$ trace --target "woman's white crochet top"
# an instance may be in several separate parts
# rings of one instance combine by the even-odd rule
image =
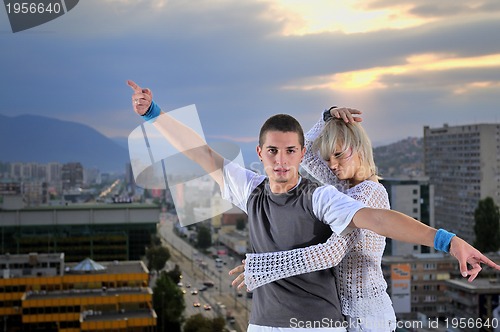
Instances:
[[[245,264],[245,282],[248,290],[252,290],[258,287],[276,280],[296,275],[334,267],[336,282],[342,306],[342,314],[354,317],[372,316],[392,310],[392,303],[386,291],[387,285],[381,269],[381,261],[385,246],[385,238],[371,231],[362,229],[356,229],[346,235],[340,236],[333,234],[327,242],[308,247],[272,253],[247,254]],[[326,163],[316,154],[311,153],[311,144],[319,134],[325,122],[321,119],[306,135],[306,145],[307,151],[302,166],[313,176],[322,183],[334,185],[349,196],[364,203],[367,207],[390,209],[388,196],[384,187],[379,183],[367,180],[349,189],[346,183],[337,179]]]

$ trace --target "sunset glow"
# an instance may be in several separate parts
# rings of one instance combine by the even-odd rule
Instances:
[[[314,83],[299,85],[291,85],[284,88],[291,89],[307,90],[320,89],[348,90],[366,88],[372,89],[377,88],[385,88],[386,86],[381,80],[381,76],[388,75],[410,74],[419,71],[441,71],[453,69],[500,67],[500,55],[464,58],[454,58],[443,55],[435,54],[423,54],[409,57],[405,65],[372,68],[364,70],[341,73],[320,77],[316,79],[322,83]],[[490,85],[492,84],[483,82],[469,86],[476,87]]]

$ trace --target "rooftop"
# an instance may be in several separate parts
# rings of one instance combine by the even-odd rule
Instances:
[[[135,273],[149,273],[147,268],[142,261],[115,261],[111,262],[99,262],[98,264],[104,267],[106,271],[104,272],[107,274],[112,274]],[[64,273],[72,274],[73,270],[79,263],[67,263],[66,267],[70,269]],[[90,270],[85,273],[90,273],[94,272],[99,273],[103,272],[99,270]],[[77,271],[76,273],[82,273]]]
[[[500,293],[500,280],[497,278],[490,279],[486,278],[476,278],[473,282],[469,283],[466,279],[459,279],[447,280],[446,282],[460,289],[469,291],[472,293]]]

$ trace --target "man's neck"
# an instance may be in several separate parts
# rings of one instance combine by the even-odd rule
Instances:
[[[270,189],[273,194],[281,194],[286,193],[294,188],[299,184],[301,178],[302,177],[298,176],[286,182],[281,182],[283,183],[273,181],[269,181]]]

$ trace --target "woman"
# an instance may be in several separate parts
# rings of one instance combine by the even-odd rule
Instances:
[[[357,229],[343,236],[332,235],[326,243],[299,249],[274,253],[248,254],[245,263],[245,283],[249,291],[270,282],[299,274],[320,270],[335,266],[334,270],[343,313],[346,317],[349,331],[395,331],[396,319],[391,300],[386,291],[387,286],[381,268],[381,260],[385,247],[385,237],[364,229]],[[306,153],[302,165],[304,169],[322,183],[333,185],[353,198],[362,202],[369,207],[386,209],[390,208],[386,190],[378,181],[370,140],[364,130],[358,123],[361,119],[352,115],[362,113],[354,109],[332,108],[325,112],[320,120],[306,135]],[[241,272],[241,267],[232,271]]]

